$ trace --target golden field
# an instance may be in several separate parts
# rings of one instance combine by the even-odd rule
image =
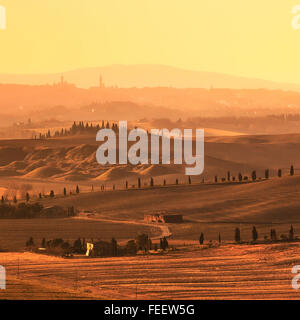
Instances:
[[[145,256],[114,258],[97,258],[93,259],[83,258],[66,259],[28,253],[0,253],[0,260],[7,270],[7,290],[0,292],[0,298],[5,299],[170,299],[299,299],[299,291],[292,289],[291,283],[293,275],[291,272],[292,266],[300,264],[299,251],[300,247],[299,243],[288,244],[250,245],[240,245],[228,244],[209,249],[205,246],[192,245],[188,248],[181,247],[179,251],[159,256]]]

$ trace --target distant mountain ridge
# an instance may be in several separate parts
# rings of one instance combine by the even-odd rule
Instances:
[[[219,73],[195,71],[160,65],[114,65],[102,67],[88,68],[79,69],[60,73],[46,74],[0,74],[0,84],[23,84],[36,85],[51,84],[61,81],[62,74],[65,81],[75,84],[77,87],[86,88],[100,85],[100,74],[102,77],[103,81],[106,86],[131,87],[163,87],[186,88],[212,88],[249,89],[258,89],[262,88],[266,89],[300,91],[300,85],[296,84],[282,83],[265,80],[235,76]]]

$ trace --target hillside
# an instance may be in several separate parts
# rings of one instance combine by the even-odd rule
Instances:
[[[300,85],[295,84],[279,83],[258,79],[254,79],[224,74],[218,73],[188,70],[162,65],[142,65],[116,65],[94,68],[88,68],[62,72],[67,81],[75,84],[79,87],[86,88],[93,86],[98,86],[100,74],[107,86],[132,87],[164,87],[187,88],[209,88],[212,86],[215,88],[246,89],[257,89],[261,88],[270,89],[278,89],[300,91]],[[0,74],[0,83],[31,84],[29,85],[51,84],[59,79],[62,73],[54,74]]]
[[[97,210],[103,215],[115,218],[143,219],[143,215],[158,210],[165,210],[172,213],[180,213],[189,219],[201,222],[232,222],[237,223],[241,222],[256,223],[289,223],[300,222],[300,190],[300,176],[276,178],[264,181],[236,184],[204,184],[149,188],[138,190],[127,190],[87,193],[72,197],[44,200],[48,204],[54,203],[66,206],[73,205],[81,209],[90,209]]]

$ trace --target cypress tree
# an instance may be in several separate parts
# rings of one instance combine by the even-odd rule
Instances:
[[[239,173],[238,176],[239,181],[241,182],[243,179],[242,175],[243,174]]]
[[[199,238],[199,242],[201,246],[204,242],[204,235],[202,231]]]
[[[230,181],[231,179],[231,175],[229,170],[227,173],[227,181]]]
[[[252,238],[254,242],[257,240],[258,236],[258,234],[255,226],[253,226],[252,233]]]
[[[238,244],[241,240],[240,233],[240,229],[238,228],[236,228],[235,231],[235,240]]]
[[[290,170],[290,175],[293,176],[294,174],[294,169],[293,165],[291,165]]]
[[[289,240],[292,240],[290,241],[294,240],[294,230],[292,224],[289,231]]]
[[[112,256],[117,256],[118,247],[117,242],[115,238],[112,238],[111,243],[111,252]]]
[[[265,179],[269,179],[269,169],[266,169],[265,172]]]

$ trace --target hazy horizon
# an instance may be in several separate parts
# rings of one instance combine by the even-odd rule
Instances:
[[[61,81],[61,76],[63,76],[65,81],[74,84],[80,88],[87,88],[99,85],[99,77],[102,76],[104,84],[110,86],[127,87],[163,87],[186,88],[209,88],[213,87],[218,88],[241,89],[277,89],[293,91],[300,91],[300,83],[295,83],[281,82],[264,79],[257,77],[247,77],[234,74],[210,71],[206,71],[187,69],[169,65],[155,64],[112,64],[98,67],[93,67],[77,68],[69,70],[62,70],[58,72],[42,73],[6,73],[0,72],[0,84],[13,84],[38,85],[53,84]]]
[[[1,54],[0,67],[0,74],[35,74],[60,72],[94,66],[146,64],[169,65],[182,69],[227,74],[250,78],[266,79],[270,81],[300,84],[298,78],[299,71],[298,54],[300,32],[292,28],[291,23],[293,18],[292,9],[295,4],[292,0],[278,1],[272,5],[256,0],[247,6],[246,10],[241,2],[230,0],[225,3],[217,0],[203,3],[195,0],[190,1],[189,4],[167,0],[162,3],[158,1],[140,1],[134,0],[129,3],[116,0],[108,2],[73,0],[71,6],[67,3],[55,0],[38,3],[34,0],[23,2],[12,0],[4,5],[7,12],[7,29],[0,31]]]

